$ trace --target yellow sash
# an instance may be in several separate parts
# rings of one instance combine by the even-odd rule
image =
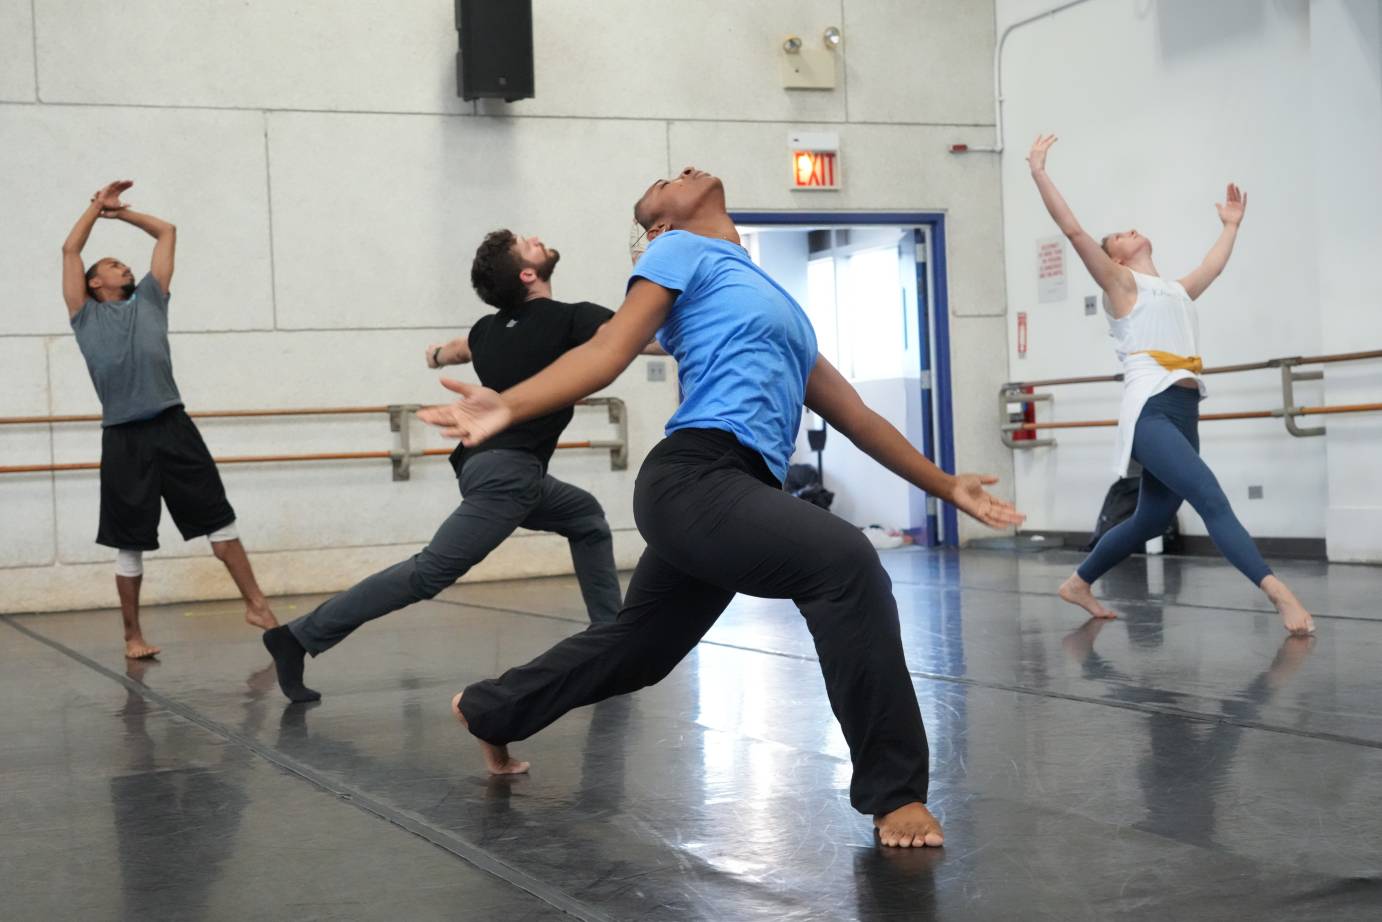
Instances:
[[[1200,356],[1182,356],[1167,352],[1155,350],[1144,350],[1133,354],[1145,354],[1151,357],[1166,370],[1187,370],[1197,375],[1202,374],[1204,365]]]

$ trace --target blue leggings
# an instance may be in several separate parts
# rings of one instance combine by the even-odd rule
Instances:
[[[1132,454],[1143,467],[1138,503],[1134,515],[1107,532],[1076,571],[1080,578],[1091,584],[1124,558],[1142,549],[1147,541],[1164,533],[1182,502],[1187,500],[1203,520],[1217,549],[1256,586],[1272,572],[1236,516],[1212,471],[1199,456],[1198,421],[1199,390],[1174,385],[1147,400],[1135,426]]]

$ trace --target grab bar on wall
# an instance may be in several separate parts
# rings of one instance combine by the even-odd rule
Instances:
[[[332,415],[387,414],[391,429],[396,435],[396,448],[388,450],[216,457],[221,464],[314,462],[346,460],[387,459],[392,462],[394,480],[409,480],[413,459],[448,456],[452,449],[412,449],[408,418],[421,407],[415,404],[349,407],[317,407],[246,410],[242,409],[189,412],[189,416],[204,419]],[[611,470],[625,470],[628,466],[628,414],[625,402],[618,397],[595,397],[579,401],[576,405],[606,407],[609,422],[615,426],[616,438],[560,442],[557,450],[595,449],[609,451]],[[0,417],[0,426],[18,426],[100,422],[100,415],[54,415],[46,416]],[[56,464],[0,466],[0,474],[78,471],[100,469],[99,461]]]
[[[1279,369],[1281,373],[1282,406],[1268,410],[1202,414],[1199,420],[1206,421],[1281,418],[1290,434],[1297,437],[1323,436],[1327,430],[1324,426],[1304,428],[1296,424],[1299,417],[1308,416],[1382,411],[1382,402],[1327,406],[1300,406],[1295,404],[1294,384],[1302,381],[1323,379],[1323,371],[1296,371],[1299,366],[1374,359],[1382,359],[1382,350],[1303,357],[1281,357],[1253,363],[1213,367],[1202,370],[1204,375],[1233,373],[1256,370]],[[1000,431],[1004,444],[1013,449],[1024,450],[1055,445],[1055,438],[1019,438],[1015,434],[1049,430],[1117,426],[1117,419],[1051,422],[1012,422],[1010,414],[1014,405],[1034,405],[1038,402],[1054,404],[1054,394],[1030,392],[1032,388],[1098,383],[1120,382],[1124,376],[1114,375],[1058,378],[1003,384],[999,391]]]

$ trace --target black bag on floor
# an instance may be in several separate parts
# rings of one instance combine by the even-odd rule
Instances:
[[[789,466],[787,477],[782,488],[791,495],[828,510],[833,502],[834,494],[824,488],[820,481],[816,467],[804,464],[794,464]]]
[[[1082,549],[1087,552],[1091,551],[1104,534],[1118,524],[1131,517],[1136,508],[1140,484],[1140,476],[1117,479],[1107,491],[1094,531],[1088,544]]]
[[[1088,544],[1082,549],[1086,552],[1091,551],[1103,535],[1115,526],[1132,516],[1136,508],[1141,479],[1140,475],[1121,478],[1113,483],[1107,493],[1093,534]],[[1163,534],[1163,553],[1174,554],[1180,552],[1182,543],[1177,520],[1174,516]]]

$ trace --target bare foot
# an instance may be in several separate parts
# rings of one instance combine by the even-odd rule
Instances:
[[[913,801],[885,815],[875,816],[874,822],[879,838],[883,845],[893,847],[938,847],[943,845],[944,837],[940,824],[923,803]]]
[[[125,640],[125,656],[129,659],[146,659],[154,657],[161,652],[161,648],[146,643],[140,634]]]
[[[530,762],[516,760],[510,756],[506,745],[494,745],[478,738],[476,739],[480,746],[489,772],[493,775],[525,774],[530,768]],[[459,706],[463,693],[458,693],[452,700],[451,709],[459,721],[468,728],[468,724]]]
[[[1315,626],[1311,615],[1283,582],[1274,575],[1269,575],[1261,582],[1260,586],[1281,615],[1284,626],[1290,633],[1303,635],[1315,633]]]
[[[265,603],[261,606],[247,606],[245,616],[246,623],[264,630],[268,630],[279,626],[279,623],[269,605]]]
[[[1076,574],[1072,574],[1059,588],[1059,596],[1069,603],[1079,606],[1095,618],[1107,619],[1116,618],[1116,613],[1105,607],[1096,599],[1092,592],[1090,584],[1086,582]]]

